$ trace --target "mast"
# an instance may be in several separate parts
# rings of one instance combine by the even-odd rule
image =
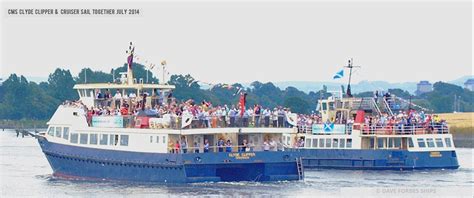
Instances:
[[[355,67],[361,68],[359,67],[361,66],[354,66],[353,64],[353,60],[352,57],[349,61],[348,59],[348,64],[347,66],[343,66],[350,69],[349,74],[349,79],[347,89],[347,93],[346,91],[347,97],[352,97],[351,88],[351,83],[352,69]]]
[[[126,51],[127,55],[128,53],[127,62],[127,66],[128,64],[127,71],[127,84],[129,84],[129,85],[133,84],[133,74],[132,69],[134,53],[134,46],[131,45],[133,45],[131,41],[130,43],[129,50]]]

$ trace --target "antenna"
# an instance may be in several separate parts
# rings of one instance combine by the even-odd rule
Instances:
[[[351,86],[350,87],[351,82],[352,70],[354,67],[356,68],[360,68],[361,66],[354,66],[353,64],[353,60],[352,57],[349,61],[348,59],[348,64],[347,66],[343,66],[350,69],[349,75],[349,79],[347,89],[347,93],[346,91],[347,97],[352,97]]]

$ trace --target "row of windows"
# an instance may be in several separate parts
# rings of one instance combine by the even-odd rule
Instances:
[[[425,147],[432,148],[436,147],[440,148],[444,147],[443,143],[443,139],[441,138],[434,138],[436,139],[430,138],[426,138],[426,142],[425,143],[425,138],[417,138],[418,146],[421,148],[427,148]],[[452,147],[451,140],[451,138],[444,138],[444,142],[447,148],[448,147]]]
[[[55,137],[61,138],[61,137],[67,140],[69,139],[69,127],[50,127],[48,130],[48,135]]]
[[[128,146],[129,139],[129,135],[106,134],[102,134],[90,133],[92,134],[84,133],[71,133],[71,137],[70,142],[73,143],[96,145],[108,145],[117,146],[118,144],[121,146]]]
[[[162,143],[165,144],[166,142],[166,136],[162,136]],[[156,136],[156,143],[160,143],[160,136]],[[153,143],[154,137],[152,136],[150,136],[150,143]]]
[[[401,148],[402,146],[402,138],[377,138],[377,147],[381,149],[382,148]],[[413,147],[413,143],[410,138],[408,142],[408,146],[411,147]]]
[[[307,138],[305,144],[307,148],[352,148],[352,139],[350,138],[324,138]]]

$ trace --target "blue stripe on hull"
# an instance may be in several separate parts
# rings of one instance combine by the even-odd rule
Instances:
[[[305,168],[328,168],[351,169],[381,170],[392,169],[396,170],[405,169],[454,169],[459,168],[457,157],[455,151],[439,151],[440,156],[430,156],[430,152],[411,152],[404,150],[359,150],[337,149],[302,149],[298,151],[303,158],[303,163]]]
[[[239,159],[229,156],[229,153],[210,153],[174,154],[144,153],[98,149],[81,147],[52,143],[41,137],[38,141],[52,168],[55,176],[60,177],[105,180],[117,180],[147,182],[160,182],[181,183],[211,181],[265,181],[298,180],[298,175],[295,160],[299,152],[254,152],[255,156],[245,159]]]

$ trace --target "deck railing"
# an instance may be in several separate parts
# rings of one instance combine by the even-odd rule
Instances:
[[[182,127],[182,117],[180,116],[171,115],[165,118],[154,116],[118,115],[114,116],[110,115],[101,115],[97,116],[95,115],[87,118],[89,126],[102,127],[129,128],[140,128],[163,129],[184,129],[207,128],[292,128],[293,126],[288,123],[283,117],[279,116],[276,120],[272,120],[270,116],[256,116],[240,117],[240,115],[234,116],[218,116],[196,117],[192,117],[191,123],[183,128]],[[150,119],[158,118],[160,120],[150,121]]]
[[[202,146],[192,147],[181,147],[177,148],[174,146],[168,146],[168,152],[171,153],[202,153],[225,152],[229,153],[234,152],[244,152],[265,151],[283,151],[287,147],[281,143],[277,143],[274,145],[252,145],[250,144],[246,146],[240,145],[234,145],[226,146],[228,145],[218,146],[212,146],[206,147]]]
[[[417,125],[409,125],[399,124],[397,125],[376,126],[362,125],[360,127],[362,135],[413,135],[434,134],[449,134],[449,127],[445,124],[439,124]]]
[[[409,125],[404,124],[388,125],[380,126],[376,125],[354,124],[335,124],[328,123],[324,124],[315,124],[320,125],[317,132],[313,130],[315,129],[314,125],[297,125],[298,133],[317,134],[343,134],[350,135],[354,129],[356,130],[360,130],[362,135],[410,135],[433,134],[449,134],[449,129],[447,125],[439,123],[431,124],[427,124],[419,125],[421,124]]]

